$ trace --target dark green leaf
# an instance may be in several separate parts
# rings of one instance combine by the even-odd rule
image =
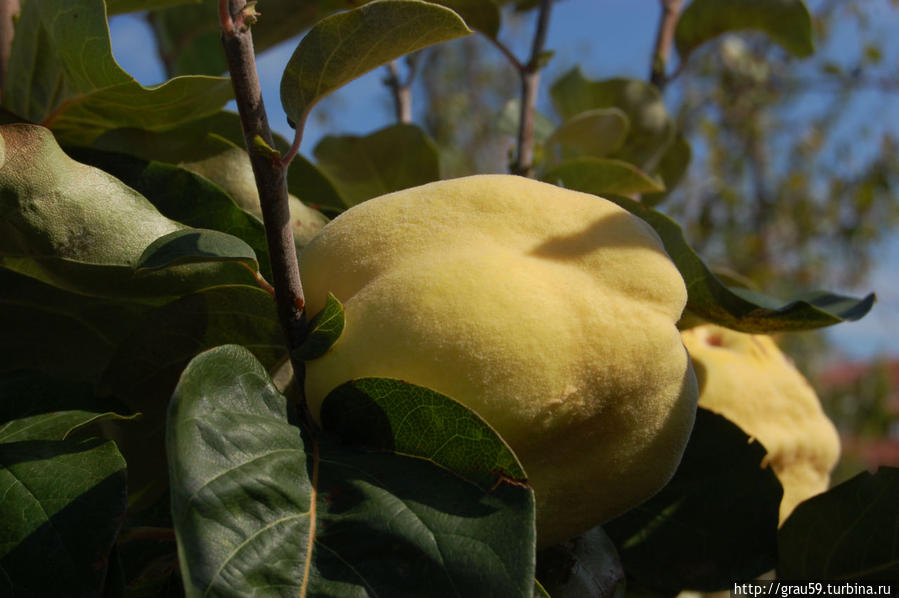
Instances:
[[[585,157],[604,157],[619,148],[626,138],[629,128],[629,121],[624,112],[617,108],[589,110],[576,115],[569,119],[554,131],[546,141],[549,146],[556,144],[563,150],[562,157],[570,158]]]
[[[705,42],[727,32],[743,30],[757,30],[765,33],[788,51],[798,57],[806,57],[814,51],[812,20],[808,9],[802,0],[693,0],[681,14],[675,32],[675,43],[682,60],[686,60],[690,53]]]
[[[545,181],[561,186],[602,196],[609,194],[628,195],[649,192],[658,192],[664,189],[659,183],[631,164],[620,160],[599,158],[584,157],[566,161],[552,168],[541,177]]]
[[[77,160],[108,172],[143,195],[165,216],[192,227],[213,229],[239,237],[251,247],[260,263],[260,270],[265,277],[271,276],[264,226],[258,217],[249,214],[238,206],[235,190],[220,184],[199,169],[192,169],[187,165],[183,168],[155,161],[147,161],[122,154],[82,148],[68,148],[67,153]],[[213,158],[207,158],[210,167],[218,166],[222,175],[230,181],[237,180],[239,189],[244,179],[231,162],[219,163]],[[221,139],[219,143],[236,152],[240,151]],[[255,185],[250,171],[250,178],[253,183],[251,188],[255,193]]]
[[[423,131],[414,125],[401,124],[387,127],[364,137],[351,136],[325,137],[316,147],[314,152],[320,168],[335,182],[344,201],[350,206],[380,195],[438,180],[440,176],[439,169],[439,155],[436,145]]]
[[[445,6],[453,10],[462,17],[468,26],[492,38],[496,37],[499,31],[501,19],[499,8],[492,0],[434,0],[434,3]]]
[[[615,546],[601,527],[596,527],[583,534],[552,547],[539,551],[537,557],[537,575],[543,586],[553,598],[611,598],[624,595],[625,574]]]
[[[550,92],[555,108],[565,121],[583,112],[596,109],[619,108],[627,116],[630,126],[628,134],[622,147],[610,156],[630,162],[648,172],[653,172],[667,148],[674,138],[676,127],[668,114],[661,93],[652,85],[642,80],[619,78],[596,81],[590,81],[584,78],[579,69],[575,68],[568,72],[552,85]]]
[[[799,505],[783,525],[778,536],[779,553],[778,574],[785,579],[797,579],[871,581],[896,581],[899,577],[899,528],[896,524],[899,501],[899,467],[881,467],[874,475],[864,472],[820,495],[811,498]]]
[[[151,270],[162,269],[182,264],[227,261],[231,261],[243,264],[253,271],[258,271],[258,264],[253,249],[246,243],[237,237],[219,231],[206,229],[185,229],[170,233],[158,238],[147,247],[138,260],[135,268],[139,270]]]
[[[11,370],[25,368],[62,376],[75,380],[96,381],[119,343],[149,308],[143,305],[121,300],[88,297],[63,291],[20,274],[0,268],[0,328],[3,332],[0,344],[0,370]]]
[[[296,356],[302,360],[309,360],[316,359],[324,355],[337,340],[344,329],[345,317],[342,304],[333,294],[329,293],[324,308],[312,318],[308,325],[308,332],[301,345],[295,349]]]
[[[330,392],[322,403],[321,418],[324,428],[335,433],[348,443],[371,449],[390,451],[422,458],[434,463],[489,491],[498,484],[526,480],[526,474],[512,451],[490,426],[468,408],[430,389],[398,380],[382,378],[363,378],[344,383]]]
[[[243,282],[254,284],[253,276],[238,264],[214,263],[180,266],[144,275],[136,275],[134,268],[145,248],[160,236],[186,228],[181,224],[164,217],[143,196],[105,172],[71,160],[59,147],[48,129],[32,125],[5,125],[0,128],[5,150],[0,169],[0,265],[64,289],[85,294],[112,297],[132,297],[150,300],[174,296],[216,284]]]
[[[473,597],[527,596],[533,588],[533,494],[515,486],[503,486],[490,494],[420,459],[394,454],[359,451],[323,435],[313,439],[289,423],[286,400],[276,391],[262,366],[243,348],[227,346],[200,355],[184,370],[169,411],[167,442],[173,491],[173,511],[183,572],[192,593],[269,596],[292,594],[312,596]]]
[[[150,11],[148,19],[153,28],[160,45],[160,54],[170,76],[194,74],[218,75],[228,70],[221,44],[217,12],[217,2],[213,0],[203,0],[202,2]],[[262,16],[252,28],[254,49],[259,53],[303,31],[328,14],[358,5],[358,0],[271,0],[258,4]]]
[[[692,149],[683,134],[678,133],[661,158],[655,175],[660,177],[665,188],[664,192],[644,194],[641,198],[641,203],[653,207],[662,202],[681,181],[686,173],[692,156]]]
[[[169,397],[182,370],[193,357],[204,350],[227,343],[240,343],[249,347],[253,354],[269,368],[287,353],[273,299],[261,289],[245,286],[226,286],[207,289],[184,297],[147,314],[127,339],[120,344],[107,369],[101,386],[104,390],[119,397],[135,410],[143,412],[148,420],[161,421]]]
[[[782,488],[770,467],[760,467],[767,452],[758,442],[752,440],[738,427],[722,416],[700,408],[692,434],[679,467],[669,484],[648,501],[603,526],[617,546],[625,571],[641,585],[658,592],[674,594],[684,589],[711,591],[726,589],[736,580],[752,579],[774,567],[777,556],[777,529]]]
[[[125,463],[113,442],[98,439],[78,440],[46,440],[37,438],[63,435],[66,428],[88,418],[84,414],[73,416],[49,414],[11,421],[3,427],[4,435],[10,441],[0,443],[0,486],[4,489],[0,506],[0,593],[11,596],[100,596],[107,569],[108,557],[125,511]],[[54,426],[52,419],[67,420],[66,426]]]
[[[519,131],[520,113],[520,99],[512,99],[507,102],[498,117],[497,122],[497,128],[500,132],[510,135],[517,136]],[[534,139],[539,143],[545,142],[551,135],[555,129],[553,122],[540,112],[535,113],[534,132]]]
[[[41,440],[65,440],[72,434],[81,429],[104,420],[129,419],[115,413],[99,413],[76,410],[74,411],[61,411],[30,416],[13,420],[0,425],[0,444],[7,443]]]
[[[627,198],[611,196],[607,198],[649,223],[660,236],[666,250],[684,278],[688,291],[688,305],[681,322],[689,323],[694,317],[740,331],[754,333],[807,330],[860,319],[869,312],[875,300],[873,293],[861,299],[837,295],[827,292],[811,292],[786,302],[744,289],[727,287],[716,278],[686,241],[679,225],[663,214]]]
[[[24,3],[16,28],[3,97],[3,107],[32,122],[40,122],[51,128],[62,138],[71,143],[88,143],[106,130],[129,126],[160,131],[218,111],[232,97],[230,82],[225,78],[197,77],[177,78],[157,87],[145,88],[119,67],[112,55],[103,0],[42,0]]]
[[[316,24],[300,43],[287,64],[281,83],[281,100],[288,117],[295,123],[302,123],[312,106],[329,93],[367,72],[394,59],[431,45],[459,37],[471,32],[454,12],[441,6],[417,0],[379,0],[327,18]]]

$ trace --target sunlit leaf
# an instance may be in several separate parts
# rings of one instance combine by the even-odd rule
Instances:
[[[654,86],[642,80],[621,78],[592,81],[584,78],[579,68],[574,68],[562,76],[552,85],[550,92],[554,106],[563,119],[568,120],[583,112],[596,109],[619,108],[627,116],[630,127],[622,147],[609,156],[630,162],[647,172],[654,172],[662,156],[674,138],[675,126],[667,111],[661,94]]]
[[[664,189],[661,184],[631,164],[620,160],[584,157],[566,161],[552,168],[541,177],[545,181],[562,186],[602,196],[609,194],[628,195],[649,192],[658,192]]]
[[[157,87],[145,88],[122,70],[113,58],[105,15],[105,6],[102,0],[43,0],[24,3],[16,27],[2,102],[3,107],[32,122],[45,124],[68,142],[87,143],[107,130],[128,126],[134,126],[152,130],[161,130],[217,112],[232,96],[230,82],[225,78],[189,77],[175,79]]]
[[[651,207],[655,206],[662,202],[681,181],[686,174],[692,155],[692,149],[683,134],[678,133],[661,158],[657,170],[654,174],[660,178],[666,190],[659,193],[648,193],[641,196],[641,203]]]
[[[700,45],[726,32],[746,30],[762,31],[796,57],[806,57],[814,51],[812,19],[807,7],[802,0],[693,0],[681,14],[675,32],[675,42],[678,52],[683,60]]]
[[[439,157],[436,145],[421,129],[413,125],[400,124],[390,126],[363,137],[353,136],[328,136],[321,140],[314,151],[319,166],[337,186],[344,201],[350,206],[383,194],[435,181],[440,178]]]
[[[330,392],[322,404],[321,417],[324,428],[334,432],[346,442],[371,449],[394,451],[401,454],[418,456],[457,474],[487,491],[508,480],[521,481],[526,479],[526,474],[511,449],[499,438],[494,430],[469,409],[430,389],[398,380],[382,378],[364,378],[344,383]]]
[[[281,83],[281,100],[288,117],[293,123],[302,123],[312,106],[329,93],[367,72],[394,59],[431,45],[469,34],[470,31],[456,13],[441,6],[417,0],[379,0],[322,20],[313,27],[300,43],[287,64]]]
[[[246,282],[254,284],[252,275],[237,264],[215,263],[179,266],[145,275],[135,274],[134,268],[145,248],[162,235],[186,228],[181,224],[165,217],[139,193],[103,171],[71,160],[59,147],[49,130],[34,125],[4,125],[0,129],[5,148],[0,175],[0,265],[66,290],[99,296],[156,299],[178,295],[218,283]]]
[[[788,301],[773,298],[745,289],[727,287],[713,274],[687,242],[679,225],[666,216],[640,203],[623,197],[609,196],[607,198],[648,222],[660,236],[667,252],[684,278],[688,291],[688,302],[682,323],[690,325],[696,318],[745,332],[756,333],[812,329],[860,319],[869,312],[875,301],[875,296],[871,294],[861,299],[843,296],[824,291],[809,292]]]
[[[547,145],[558,144],[563,151],[562,156],[570,158],[585,157],[596,157],[601,158],[618,149],[625,140],[629,127],[629,121],[624,112],[617,108],[589,110],[576,115],[569,119],[555,130],[546,141]]]

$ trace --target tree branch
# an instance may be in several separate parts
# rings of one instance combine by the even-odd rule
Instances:
[[[222,40],[237,104],[247,149],[250,157],[259,193],[272,269],[276,303],[280,323],[291,352],[303,342],[306,331],[305,303],[290,220],[286,179],[286,165],[270,148],[274,146],[261,93],[249,24],[256,18],[251,5],[241,0],[219,0],[219,15],[222,28]],[[303,388],[304,362],[291,358],[299,389]],[[303,411],[308,423],[312,423],[304,404]],[[303,123],[297,123],[299,137]]]
[[[666,74],[675,32],[683,0],[660,0],[662,11],[657,32],[650,73],[650,81],[662,91],[666,85],[674,76],[669,78]],[[680,73],[680,67],[677,72]]]
[[[385,80],[385,84],[389,87],[392,93],[396,119],[398,123],[412,123],[412,104],[411,87],[408,82],[405,83],[401,81],[398,67],[395,60],[388,63],[387,67],[388,71],[388,76]]]
[[[541,60],[543,54],[548,26],[551,0],[541,0],[537,20],[536,29],[529,61],[521,69],[522,86],[517,153],[515,161],[511,169],[513,174],[531,177],[534,173],[533,155],[534,137],[534,125],[536,114],[536,106],[540,80]]]

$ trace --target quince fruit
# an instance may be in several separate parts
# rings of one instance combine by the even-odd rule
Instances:
[[[675,325],[687,301],[684,282],[653,229],[640,219],[602,198],[511,175],[483,175],[432,183],[374,198],[350,209],[323,227],[301,254],[300,266],[310,314],[320,311],[330,290],[345,305],[345,331],[326,355],[307,364],[305,393],[315,418],[327,393],[347,380],[363,377],[397,378],[441,392],[475,411],[506,440],[523,464],[536,497],[538,546],[552,545],[614,517],[650,497],[668,481],[678,465],[694,421],[697,396],[695,377]]]
[[[713,325],[702,325],[682,332],[683,340],[692,357],[700,389],[699,405],[724,416],[760,442],[768,452],[763,465],[770,465],[781,483],[784,492],[780,507],[781,525],[799,503],[828,489],[831,471],[839,457],[840,443],[835,427],[825,414],[812,387],[777,346],[771,336],[747,334]]]

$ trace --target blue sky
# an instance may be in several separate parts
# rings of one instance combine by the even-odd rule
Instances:
[[[653,0],[563,0],[554,7],[546,46],[556,52],[543,82],[552,81],[556,75],[579,63],[587,76],[598,77],[625,76],[646,78],[659,10],[659,1]],[[857,289],[832,289],[858,295],[875,289],[880,300],[869,315],[859,322],[836,326],[828,333],[848,357],[865,360],[884,353],[899,356],[899,287],[897,273],[899,262],[899,239],[878,247],[879,263],[868,281]],[[300,149],[307,156],[322,136],[329,134],[365,134],[391,123],[393,117],[385,98],[382,72],[375,71],[350,84],[325,101],[340,112],[339,126],[332,124],[326,129],[311,117]],[[114,17],[110,25],[114,52],[121,65],[145,85],[163,81],[164,74],[155,52],[155,47],[146,24],[136,15]],[[282,71],[299,40],[294,38],[259,56],[258,65],[265,101],[273,128],[290,139],[292,134],[280,105],[278,90]],[[851,130],[873,125],[889,128],[899,135],[899,101],[885,102],[879,91],[859,94],[851,106],[852,116],[841,125]],[[858,30],[848,25],[837,29],[836,43],[826,50],[828,57],[839,63],[851,64],[861,45]],[[875,30],[884,33],[899,31],[899,9],[887,0],[866,0]],[[502,31],[501,36],[522,58],[526,53],[532,24],[522,21],[517,32]],[[887,40],[884,56],[899,56],[899,36],[882,34],[881,39]],[[814,111],[822,102],[811,92],[800,109]],[[852,151],[858,157],[875,150],[861,141]],[[548,106],[544,84],[540,106]],[[812,0],[807,3],[814,9],[821,0]],[[872,124],[871,115],[877,109],[877,120]],[[511,89],[508,94],[514,98],[518,89]],[[264,1],[259,5],[264,19]]]

